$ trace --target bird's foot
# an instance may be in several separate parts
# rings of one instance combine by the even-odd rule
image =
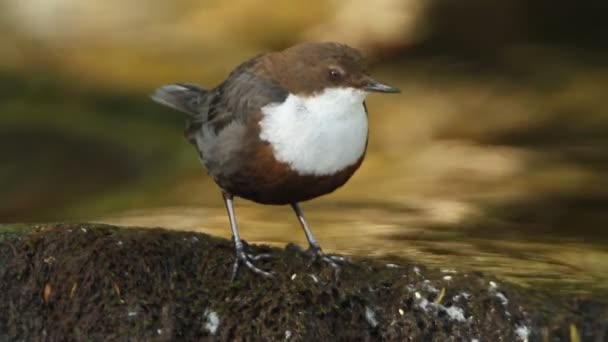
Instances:
[[[233,265],[233,270],[232,274],[231,281],[235,281],[238,271],[239,265],[243,264],[250,270],[256,274],[260,275],[266,278],[273,278],[274,276],[272,273],[262,270],[256,267],[252,262],[263,260],[271,259],[273,257],[269,254],[265,253],[256,255],[245,252],[242,244],[237,244],[236,249],[236,258]]]
[[[266,260],[272,259],[273,257],[272,255],[268,253],[257,254],[246,253],[247,258],[251,261],[255,261]]]
[[[318,262],[322,262],[330,266],[335,271],[336,275],[339,275],[340,269],[340,265],[343,265],[349,263],[348,259],[344,257],[336,255],[331,255],[325,254],[322,250],[320,246],[311,244],[306,250],[301,247],[294,244],[290,244],[291,248],[293,248],[299,252],[310,256],[310,261],[308,267],[312,266],[313,263]]]
[[[326,263],[336,270],[339,270],[341,265],[348,263],[348,260],[344,257],[336,255],[331,255],[325,254],[322,250],[320,246],[316,245],[310,245],[306,253],[312,256],[310,263],[310,265],[317,261],[321,261]]]

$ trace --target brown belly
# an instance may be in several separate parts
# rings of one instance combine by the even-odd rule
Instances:
[[[361,164],[364,156],[352,165],[332,175],[316,176],[303,176],[294,171],[286,164],[276,160],[269,145],[260,142],[247,156],[241,156],[243,161],[235,172],[229,176],[215,178],[216,182],[226,191],[234,195],[260,203],[280,205],[304,201],[332,192],[347,182]]]

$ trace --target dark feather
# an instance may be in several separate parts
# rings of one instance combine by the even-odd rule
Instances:
[[[261,54],[241,64],[231,72],[225,81],[212,90],[207,92],[203,101],[206,105],[189,121],[187,136],[190,136],[203,125],[210,126],[218,134],[225,126],[234,121],[244,123],[253,113],[258,113],[261,108],[269,103],[282,102],[288,96],[288,92],[277,83],[259,74],[257,68],[258,64],[268,55]]]
[[[203,124],[217,134],[230,123],[235,122],[246,124],[248,118],[255,114],[259,113],[260,109],[267,104],[284,101],[289,93],[276,82],[267,77],[258,69],[268,55],[261,54],[241,64],[228,75],[227,79],[215,88],[210,90],[204,89],[194,84],[182,83],[171,84],[160,87],[151,97],[154,101],[190,115],[187,124],[185,135],[191,143],[196,144],[196,136],[202,133]]]
[[[157,89],[154,94],[151,95],[151,99],[156,102],[193,116],[198,114],[200,111],[200,107],[203,102],[203,99],[208,92],[209,91],[195,84],[183,83],[177,83],[165,85]]]

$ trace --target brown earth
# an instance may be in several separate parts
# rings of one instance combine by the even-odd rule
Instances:
[[[283,340],[298,341],[383,340],[406,341],[515,341],[520,340],[543,341],[604,341],[608,336],[608,305],[597,297],[563,296],[515,286],[480,274],[430,269],[407,261],[356,259],[343,267],[338,278],[329,266],[318,264],[309,265],[309,258],[293,245],[284,250],[262,246],[249,246],[251,253],[270,252],[274,258],[257,264],[276,273],[276,279],[266,280],[242,268],[235,282],[229,282],[234,254],[230,241],[198,233],[138,228],[123,228],[94,224],[49,224],[37,226],[0,227],[0,341],[111,341]]]

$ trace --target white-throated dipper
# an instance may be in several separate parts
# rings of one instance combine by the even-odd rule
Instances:
[[[343,44],[333,43],[303,43],[278,52],[261,54],[241,64],[228,75],[227,79],[211,90],[189,83],[168,84],[161,87],[151,96],[154,101],[188,114],[186,138],[196,147],[203,165],[222,190],[235,244],[236,256],[233,271],[233,279],[241,262],[257,274],[272,278],[271,273],[259,269],[252,263],[266,255],[254,256],[245,252],[238,230],[232,198],[236,196],[264,204],[281,205],[290,204],[297,216],[309,243],[309,251],[314,259],[321,259],[336,268],[339,257],[325,255],[306,222],[299,203],[331,192],[344,184],[360,166],[366,151],[368,136],[368,118],[364,101],[369,92],[396,93],[400,90],[370,78],[360,52]]]

